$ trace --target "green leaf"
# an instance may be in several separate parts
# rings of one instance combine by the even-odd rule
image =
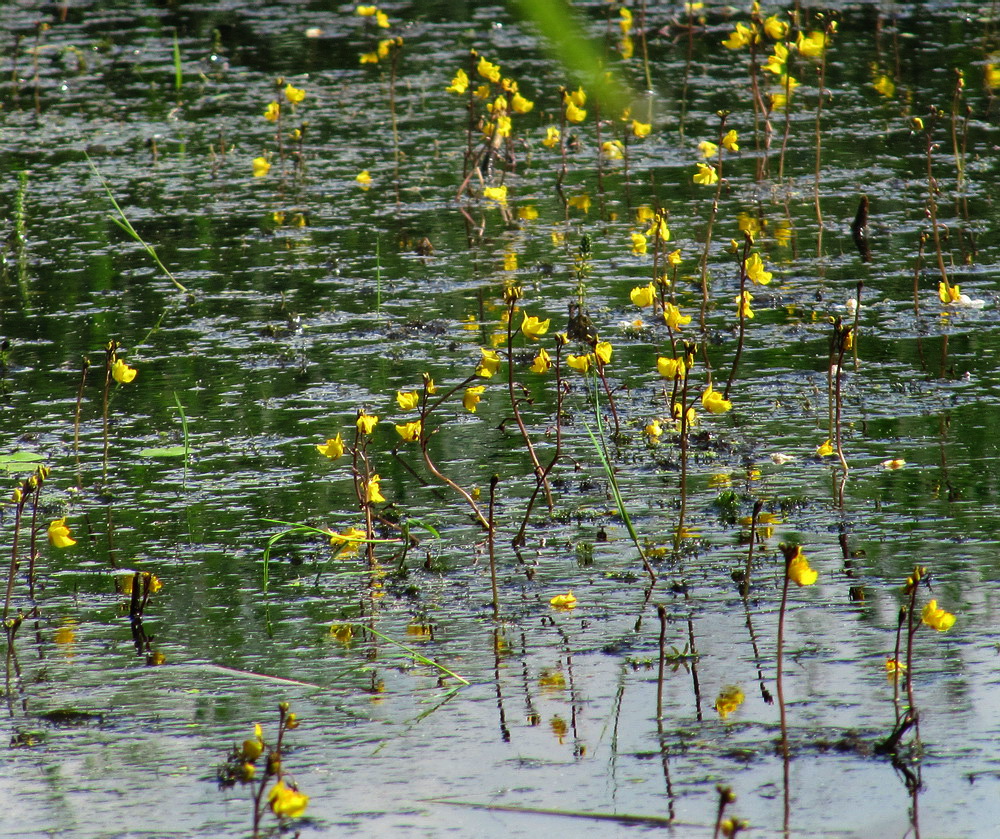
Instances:
[[[154,458],[163,457],[183,457],[189,453],[189,449],[183,445],[177,445],[168,447],[150,447],[142,449],[137,453],[141,456]]]
[[[22,471],[29,471],[34,468],[34,465],[44,460],[44,455],[36,452],[22,451],[17,451],[7,455],[0,455],[0,470],[11,472]]]

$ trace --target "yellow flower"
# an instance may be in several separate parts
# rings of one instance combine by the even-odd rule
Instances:
[[[579,355],[569,354],[567,357],[567,365],[572,369],[585,374],[589,371],[592,357],[591,355]]]
[[[823,443],[816,448],[816,455],[820,457],[826,457],[834,454],[834,449],[829,438]]]
[[[358,431],[362,434],[372,434],[375,427],[379,420],[378,415],[368,415],[362,408],[358,413],[356,423]]]
[[[339,552],[340,555],[348,556],[352,554],[356,553],[363,540],[367,539],[367,532],[352,526],[342,533],[330,532],[330,545],[333,547],[344,545]]]
[[[632,27],[633,23],[633,17],[631,11],[626,8],[621,8],[619,13],[620,17],[619,24],[623,34],[628,34]]]
[[[651,281],[647,286],[634,287],[630,293],[630,298],[632,303],[640,307],[646,307],[653,306],[656,300],[656,290],[654,285]]]
[[[887,470],[897,470],[906,466],[906,460],[899,458],[901,459],[890,459],[882,462],[882,467]]]
[[[332,460],[339,459],[344,453],[345,449],[341,434],[339,432],[336,437],[327,439],[325,443],[316,446],[317,450],[323,455]]]
[[[767,58],[767,62],[762,69],[777,76],[781,76],[786,72],[789,50],[782,44],[775,44],[774,49],[774,53]]]
[[[577,90],[568,93],[569,98],[576,106],[581,108],[586,104],[587,96],[581,85]]]
[[[303,814],[308,804],[309,797],[296,789],[285,784],[284,780],[279,780],[268,795],[268,802],[274,814],[280,818],[298,818]]]
[[[456,72],[450,86],[446,87],[446,92],[450,92],[458,94],[462,94],[466,92],[468,88],[469,82],[468,76],[464,70],[460,68]]]
[[[137,370],[128,366],[122,359],[116,359],[112,365],[111,370],[112,378],[119,383],[131,383],[135,378],[137,374]]]
[[[368,52],[360,55],[359,63],[364,64],[377,64],[379,60],[378,52]]]
[[[265,119],[271,122],[276,122],[280,113],[280,104],[276,101],[271,101],[265,110],[264,115]]]
[[[485,386],[475,386],[466,388],[463,398],[463,407],[468,411],[472,413],[476,413],[476,407],[481,400],[482,395],[485,390]]]
[[[481,56],[477,65],[477,71],[480,76],[487,79],[491,82],[496,83],[500,82],[501,74],[499,65],[489,62],[485,57]]]
[[[693,406],[689,406],[686,413],[687,426],[692,427],[697,424],[697,414]],[[672,418],[677,422],[679,428],[682,415],[680,403],[675,402],[672,407]]]
[[[538,354],[533,361],[530,370],[535,373],[544,374],[551,368],[551,359],[545,348],[540,348]]]
[[[560,137],[561,137],[559,128],[553,126],[549,126],[546,131],[546,137],[542,140],[542,144],[548,148],[552,148],[560,142]]]
[[[644,427],[644,432],[651,441],[655,441],[662,436],[662,427],[658,419],[653,419]]]
[[[385,498],[381,495],[380,485],[381,477],[377,474],[373,474],[368,480],[365,486],[365,498],[367,503],[377,503],[384,502]]]
[[[730,129],[723,137],[721,141],[723,146],[730,152],[737,152],[739,149],[737,131]]]
[[[605,365],[609,364],[613,353],[613,348],[610,342],[606,341],[601,341],[596,344],[594,351],[594,354],[601,364],[601,365]]]
[[[657,371],[664,378],[669,379],[682,378],[686,376],[686,365],[683,358],[674,358],[661,356],[657,358]]]
[[[675,250],[667,255],[667,262],[672,266],[679,266],[682,261],[680,248]]]
[[[434,383],[433,379],[426,371],[422,376],[426,391],[430,395],[434,395],[437,391],[437,387]]]
[[[888,98],[892,98],[895,94],[896,87],[893,81],[887,75],[881,74],[874,79],[873,86],[877,93]]]
[[[772,111],[784,110],[787,106],[787,101],[788,97],[783,93],[771,93],[769,95],[770,107]]]
[[[651,131],[651,123],[642,123],[633,119],[632,122],[632,134],[637,138],[642,138],[648,136]]]
[[[476,375],[483,378],[491,378],[499,369],[500,363],[500,359],[496,351],[481,348],[481,359],[475,371]]]
[[[601,152],[608,160],[619,160],[624,158],[624,146],[619,140],[604,141],[601,146]]]
[[[907,668],[905,664],[891,657],[887,657],[885,661],[885,667],[887,675],[890,680],[898,679],[900,673],[905,672]]]
[[[755,40],[756,33],[743,23],[737,23],[734,30],[725,40],[721,42],[727,48],[733,50],[739,49],[750,44],[752,40]]]
[[[562,610],[569,610],[575,608],[577,601],[571,590],[565,594],[557,595],[550,600],[550,605],[554,608]]]
[[[707,389],[703,392],[701,399],[703,407],[711,413],[716,414],[720,414],[729,411],[732,407],[731,401],[724,399],[722,393],[716,392],[710,384]]]
[[[529,221],[538,219],[539,216],[537,208],[533,205],[526,205],[518,207],[517,215],[519,219]]]
[[[362,189],[368,189],[372,182],[372,178],[367,168],[358,174],[355,179],[356,181]]]
[[[388,17],[385,13],[381,11],[377,11],[375,16],[376,20],[377,26],[381,28],[389,28],[389,21]]]
[[[1000,67],[992,63],[987,63],[984,69],[984,83],[987,88],[991,90],[995,89],[1000,86]]]
[[[65,517],[52,521],[48,528],[48,537],[51,544],[57,548],[65,548],[76,544],[76,540],[71,538],[69,529],[65,523]]]
[[[719,177],[716,169],[712,166],[698,162],[698,171],[693,177],[694,182],[703,185],[711,185],[717,183]]]
[[[402,425],[395,425],[395,429],[402,439],[407,442],[417,442],[421,439],[422,425],[421,421],[418,419]]]
[[[725,719],[743,703],[745,698],[744,694],[738,686],[727,686],[721,691],[716,700],[714,707],[722,719]]]
[[[394,39],[383,39],[378,42],[377,47],[377,54],[380,60],[389,56],[390,48],[394,45],[395,41]]]
[[[474,96],[479,99],[488,99],[490,95],[490,89],[489,85],[485,84],[480,84],[474,92]]]
[[[401,410],[406,411],[414,410],[420,405],[420,394],[416,392],[406,392],[398,391],[396,395],[396,400]]]
[[[644,234],[648,237],[655,237],[664,242],[669,241],[670,237],[670,231],[666,219],[663,215],[656,213],[653,218],[652,224]]]
[[[788,579],[800,586],[806,586],[814,584],[818,578],[818,572],[811,568],[800,547],[796,547],[796,552],[788,564],[787,571]]]
[[[673,304],[667,302],[665,306],[663,317],[666,324],[670,329],[675,330],[691,322],[693,316],[685,316],[681,315],[679,308]]]
[[[295,104],[301,103],[304,99],[306,95],[305,90],[294,87],[290,82],[285,87],[284,92],[286,97],[290,103]]]
[[[946,631],[952,627],[956,619],[955,615],[937,607],[937,600],[930,600],[925,606],[922,613],[922,622],[940,632]]]
[[[531,111],[534,106],[534,102],[524,97],[519,93],[515,93],[511,100],[510,106],[514,113],[521,114],[525,114]]]
[[[773,15],[764,20],[764,29],[767,35],[774,40],[778,41],[782,40],[787,36],[789,29],[789,24],[779,19],[777,15]]]
[[[705,140],[698,144],[698,148],[704,158],[710,158],[715,157],[718,152],[718,145],[710,141]]]
[[[360,5],[356,7],[356,14],[360,16],[374,16],[377,12],[377,6],[373,5]]]
[[[495,201],[502,206],[506,206],[507,200],[507,188],[505,184],[498,187],[485,187],[483,194],[485,198]]]
[[[758,253],[754,253],[746,260],[745,267],[746,273],[753,283],[760,285],[766,285],[770,283],[772,278],[772,273],[765,270],[763,261]]]
[[[941,303],[947,305],[958,302],[961,296],[960,292],[960,288],[958,284],[952,286],[943,281],[938,284],[938,293]]]
[[[591,205],[591,199],[588,193],[584,193],[584,194],[571,196],[568,200],[568,207],[579,210],[585,213],[588,213]]]
[[[741,295],[737,296],[733,301],[737,303],[738,311],[738,316],[743,318],[750,319],[754,318],[754,313],[751,308],[751,304],[753,299],[752,295],[747,291],[743,291]]]
[[[566,103],[565,112],[567,121],[574,123],[581,123],[586,118],[587,112],[586,110],[579,107],[572,101],[574,100],[567,98]]]
[[[550,317],[541,322],[537,317],[529,316],[525,312],[521,327],[522,333],[528,338],[532,340],[536,340],[548,331],[550,324]]]
[[[257,157],[252,162],[252,168],[254,177],[263,177],[267,175],[272,165],[263,157]]]
[[[814,31],[805,36],[801,31],[797,37],[796,45],[799,53],[805,57],[810,58],[818,58],[822,56],[824,50],[827,45],[827,37],[822,31]]]
[[[633,254],[639,255],[646,254],[647,250],[647,239],[644,234],[637,232],[631,233],[632,250]]]

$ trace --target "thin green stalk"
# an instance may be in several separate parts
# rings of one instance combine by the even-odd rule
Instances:
[[[621,517],[643,563],[644,569],[650,577],[651,583],[655,584],[657,577],[642,547],[637,533],[632,523],[624,502],[616,477],[606,454],[604,442],[604,432],[601,424],[596,385],[596,381],[592,383],[595,396],[595,412],[600,440],[596,437],[588,424],[584,422],[584,427],[597,453],[609,482]]]
[[[182,424],[182,428],[184,451],[184,463],[183,486],[186,490],[186,481],[189,464],[190,450],[190,442],[187,418],[183,407],[176,392],[173,393],[175,403],[178,409]]]
[[[388,642],[401,649],[415,661],[422,664],[435,668],[448,676],[457,680],[468,687],[471,683],[453,671],[436,661],[423,655],[416,650],[403,644],[371,627],[365,624],[357,623],[344,625],[357,626]]]
[[[187,288],[166,268],[153,247],[145,241],[135,229],[116,200],[107,183],[87,153],[84,154],[93,172],[100,182],[116,211],[118,216],[111,215],[107,217],[117,225],[136,242],[140,244],[160,269],[171,281],[178,290],[184,293],[189,293]]]
[[[175,27],[173,37],[173,52],[174,74],[174,80],[175,92],[178,94],[178,102],[182,91],[183,81],[183,74],[178,36],[177,31]]]

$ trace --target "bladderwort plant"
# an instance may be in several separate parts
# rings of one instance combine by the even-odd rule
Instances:
[[[109,400],[112,380],[118,385],[130,384],[136,377],[138,371],[125,363],[118,355],[121,345],[119,341],[109,341],[105,347],[105,354],[104,377],[102,395],[102,420],[103,442],[102,473],[102,484],[106,484],[109,462],[110,440],[109,429],[110,419]]]
[[[377,38],[374,50],[361,54],[360,63],[364,65],[382,65],[387,62],[389,67],[388,90],[387,94],[390,115],[396,200],[400,202],[400,171],[401,155],[399,137],[397,111],[397,84],[400,60],[405,40],[399,36]],[[376,29],[376,35],[389,34],[392,25],[387,13],[373,5],[359,5],[354,11]]]
[[[552,456],[540,474],[536,475],[535,487],[526,505],[525,511],[520,527],[512,542],[515,547],[524,545],[527,526],[536,501],[547,481],[549,476],[562,456],[563,446],[563,427],[562,423],[564,400],[571,386],[563,378],[563,364],[562,351],[568,344],[567,333],[556,333],[555,338],[555,356],[554,361],[544,348],[540,349],[533,362],[531,371],[543,375],[551,368],[554,376],[556,393],[555,438]]]
[[[739,150],[738,136],[734,129],[727,131],[726,126],[730,111],[721,110],[716,113],[719,119],[718,143],[705,141],[699,146],[702,156],[708,159],[714,156],[716,160],[715,164],[697,163],[698,171],[693,178],[695,183],[715,187],[712,205],[706,225],[705,241],[701,261],[701,283],[702,301],[700,323],[703,333],[706,328],[706,314],[710,298],[708,278],[709,262],[714,225],[717,218],[722,188],[725,181],[723,175],[723,148],[735,153]]]
[[[934,130],[938,121],[943,115],[939,108],[931,107],[926,121],[919,117],[912,117],[910,121],[911,132],[923,136],[925,153],[927,188],[926,213],[930,221],[931,235],[934,245],[938,269],[941,277],[941,283],[946,290],[950,290],[951,286],[945,264],[941,239],[941,226],[938,220],[938,204],[937,197],[940,193],[939,185],[933,173],[933,156],[938,147],[934,139]]]
[[[508,391],[513,415],[531,462],[536,482],[540,482],[544,490],[550,514],[555,510],[546,470],[542,467],[521,413],[520,406],[522,399],[527,399],[530,395],[523,385],[518,385],[523,393],[518,396],[514,373],[514,349],[513,344],[515,313],[518,309],[518,303],[524,296],[522,286],[509,285],[504,288],[504,300],[507,306],[507,353]],[[529,341],[537,340],[549,330],[550,319],[541,320],[524,312],[523,319],[518,331]]]
[[[248,789],[252,806],[252,838],[260,837],[266,812],[270,810],[277,820],[280,829],[284,829],[288,823],[304,814],[310,797],[301,792],[284,764],[284,746],[287,732],[298,728],[301,721],[286,702],[281,702],[278,707],[279,714],[276,740],[270,743],[265,739],[263,727],[259,724],[254,725],[254,734],[239,746],[234,746],[226,760],[217,770],[217,779],[220,789],[228,789],[238,785]]]
[[[845,474],[849,469],[843,450],[842,425],[843,397],[843,361],[845,353],[853,346],[853,326],[845,326],[839,316],[833,319],[833,330],[831,338],[828,368],[828,400],[829,406],[830,436],[841,467]]]
[[[36,564],[38,553],[36,544],[37,528],[37,515],[41,490],[49,474],[49,468],[41,466],[13,491],[10,502],[14,507],[14,520],[9,568],[2,619],[6,627],[10,615],[13,593],[21,564],[20,553],[21,533],[25,526],[25,510],[30,508],[30,517],[27,523],[29,546],[29,564],[27,578],[29,589],[29,598],[33,605],[35,598]]]

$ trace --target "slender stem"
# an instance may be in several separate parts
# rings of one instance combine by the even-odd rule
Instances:
[[[490,492],[488,514],[488,544],[493,613],[494,622],[499,621],[499,600],[496,569],[495,546],[495,522],[494,518],[495,506],[495,494],[497,485],[499,481],[499,476],[493,475],[490,482]]]
[[[536,479],[542,481],[545,491],[550,514],[554,511],[554,506],[550,487],[547,480],[546,473],[540,463],[519,409],[519,401],[515,393],[513,347],[514,312],[516,308],[518,295],[511,293],[509,297],[508,308],[507,343],[508,390],[514,417],[527,449],[533,468]]]
[[[660,629],[659,636],[659,651],[657,684],[656,717],[658,721],[663,719],[663,689],[665,668],[666,648],[666,612],[665,607],[661,604],[657,604],[657,611]]]

